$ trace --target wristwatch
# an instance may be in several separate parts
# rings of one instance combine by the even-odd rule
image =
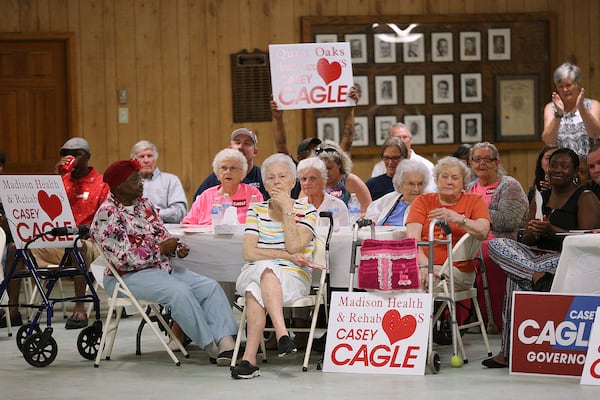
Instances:
[[[460,226],[465,226],[467,222],[467,218],[466,218],[463,213],[462,218],[462,223],[461,221]]]
[[[295,215],[294,211],[286,211],[284,214],[287,216],[293,216]]]
[[[554,117],[560,119],[562,118],[564,114],[561,114],[557,111],[554,112]]]

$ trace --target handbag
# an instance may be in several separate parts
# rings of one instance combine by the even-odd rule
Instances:
[[[364,240],[360,249],[361,253],[360,260],[358,266],[358,288],[363,289],[370,289],[386,291],[405,289],[414,289],[419,288],[419,272],[417,254],[417,241],[413,237],[400,240],[384,240],[368,239]]]

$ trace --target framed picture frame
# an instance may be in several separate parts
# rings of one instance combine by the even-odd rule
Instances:
[[[368,58],[367,47],[367,34],[345,34],[344,40],[349,43],[351,55],[351,60],[353,64],[366,63]]]
[[[461,83],[461,103],[473,103],[482,102],[482,73],[466,73],[460,75]]]
[[[388,137],[391,126],[397,123],[397,117],[394,115],[389,115],[387,116],[375,116],[375,144],[378,146],[382,146],[385,141]]]
[[[358,116],[354,118],[354,128],[355,130],[352,145],[356,147],[361,147],[369,145],[369,120],[367,116]]]
[[[339,143],[340,139],[339,123],[339,119],[336,117],[322,117],[316,119],[317,125],[317,133],[318,137],[321,141],[330,140]]]
[[[454,143],[454,126],[453,122],[454,118],[453,114],[437,114],[432,116],[432,143],[437,144],[450,144]]]
[[[452,32],[435,32],[431,34],[431,58],[432,62],[449,62],[453,61],[453,37]]]
[[[385,39],[390,35],[382,34],[375,34],[373,48],[374,46],[374,59],[375,63],[396,63],[396,44],[388,39]]]
[[[412,136],[412,144],[426,144],[426,122],[425,115],[405,115],[403,123],[407,126]]]
[[[369,91],[368,76],[354,76],[353,78],[355,87],[357,91],[359,96],[359,100],[357,105],[369,105]]]
[[[435,104],[443,104],[454,103],[454,79],[452,74],[433,74],[432,77],[432,102]]]
[[[404,75],[403,79],[404,95],[404,104],[425,104],[425,75]]]
[[[395,105],[398,103],[397,96],[397,77],[394,75],[381,75],[379,76],[375,76],[375,96],[377,105]]]
[[[315,43],[329,43],[336,42],[338,41],[337,34],[333,33],[334,34],[315,34]]]
[[[482,141],[482,113],[463,113],[460,115],[461,137],[461,143],[478,143]]]
[[[510,28],[504,28],[502,29],[488,29],[488,60],[511,60],[511,33]]]
[[[499,75],[495,78],[497,96],[496,101],[497,108],[496,113],[496,141],[539,140],[539,111],[538,98],[539,100],[538,88],[539,80],[538,75]]]
[[[481,59],[481,33],[478,31],[466,31],[464,32],[460,32],[459,36],[460,40],[460,61],[476,61]]]
[[[403,61],[406,63],[421,62],[425,62],[425,43],[424,34],[420,33],[416,33],[409,36],[416,38],[414,40],[407,42],[403,42]]]

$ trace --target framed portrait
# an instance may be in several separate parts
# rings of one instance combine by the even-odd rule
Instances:
[[[539,140],[539,128],[538,85],[538,75],[500,75],[496,77],[497,108],[496,115],[497,126],[496,131],[496,141],[502,141],[529,140]]]
[[[481,59],[481,33],[477,31],[470,31],[466,32],[460,32],[459,39],[460,37],[460,61],[475,61]]]
[[[375,141],[377,146],[381,146],[389,136],[389,131],[392,125],[397,124],[397,118],[393,114],[389,116],[375,116]]]
[[[454,143],[453,114],[438,114],[436,115],[432,115],[432,142],[435,144],[450,144]]]
[[[338,144],[340,140],[339,123],[339,119],[336,117],[322,117],[316,119],[317,125],[317,131],[318,137],[321,141],[330,140]]]
[[[351,56],[351,60],[353,64],[363,63],[367,63],[367,38],[366,34],[347,34],[344,36],[344,40],[349,43]]]
[[[511,35],[510,28],[506,28],[504,29],[488,29],[488,60],[511,60]]]
[[[315,37],[315,43],[329,43],[336,42],[338,41],[337,36],[337,34],[333,33],[335,34],[316,34]]]
[[[367,116],[359,116],[354,118],[354,136],[353,140],[352,145],[356,147],[367,146],[369,145],[369,121]]]
[[[482,113],[463,113],[460,115],[461,125],[461,143],[477,143],[482,141]]]
[[[404,104],[425,104],[425,75],[404,75],[403,81],[404,87]]]
[[[384,75],[380,76],[375,76],[375,80],[376,102],[377,105],[394,105],[398,103],[397,98],[397,77],[394,75]]]
[[[385,40],[390,36],[385,34],[374,34],[374,59],[375,63],[396,63],[396,43],[389,40]]]
[[[431,33],[431,58],[432,62],[449,62],[453,61],[453,37],[451,32],[442,32],[438,33]]]
[[[425,59],[424,54],[425,53],[424,36],[421,32],[418,34],[411,34],[410,37],[415,37],[415,39],[409,42],[403,42],[403,61],[407,63],[416,62],[424,62]]]
[[[353,78],[355,87],[358,93],[359,99],[357,105],[369,105],[369,93],[368,76],[354,76]]]
[[[441,104],[454,103],[454,85],[453,87],[454,80],[452,74],[433,74],[432,77],[432,95],[434,104]]]
[[[403,123],[407,126],[410,131],[413,138],[412,144],[426,144],[426,123],[424,115],[405,115]]]
[[[461,74],[461,101],[464,103],[471,103],[482,102],[482,78],[481,73],[469,73],[465,74]]]

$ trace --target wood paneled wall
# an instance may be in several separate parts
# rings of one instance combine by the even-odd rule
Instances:
[[[210,171],[213,154],[229,144],[229,133],[241,124],[232,124],[232,109],[229,54],[245,49],[266,49],[269,43],[292,43],[300,41],[300,16],[317,16],[509,13],[552,12],[557,14],[557,60],[577,63],[583,69],[583,84],[589,97],[600,98],[600,53],[597,46],[600,41],[600,2],[595,0],[161,0],[0,0],[0,32],[75,32],[77,93],[79,125],[72,134],[87,137],[92,147],[92,164],[103,170],[111,161],[128,157],[130,148],[138,140],[147,139],[156,143],[160,151],[159,165],[162,169],[179,175],[189,196]],[[527,186],[533,178],[533,167],[538,149],[516,149],[501,155],[506,170]],[[292,150],[302,138],[302,115],[300,111],[287,111],[285,116],[289,145]],[[258,133],[260,141],[259,162],[274,151],[270,123],[246,124]],[[129,124],[118,124],[117,88],[129,91]],[[357,159],[354,172],[364,178],[368,177],[373,160]],[[445,154],[425,154],[434,161]],[[556,65],[548,65],[550,71]]]

